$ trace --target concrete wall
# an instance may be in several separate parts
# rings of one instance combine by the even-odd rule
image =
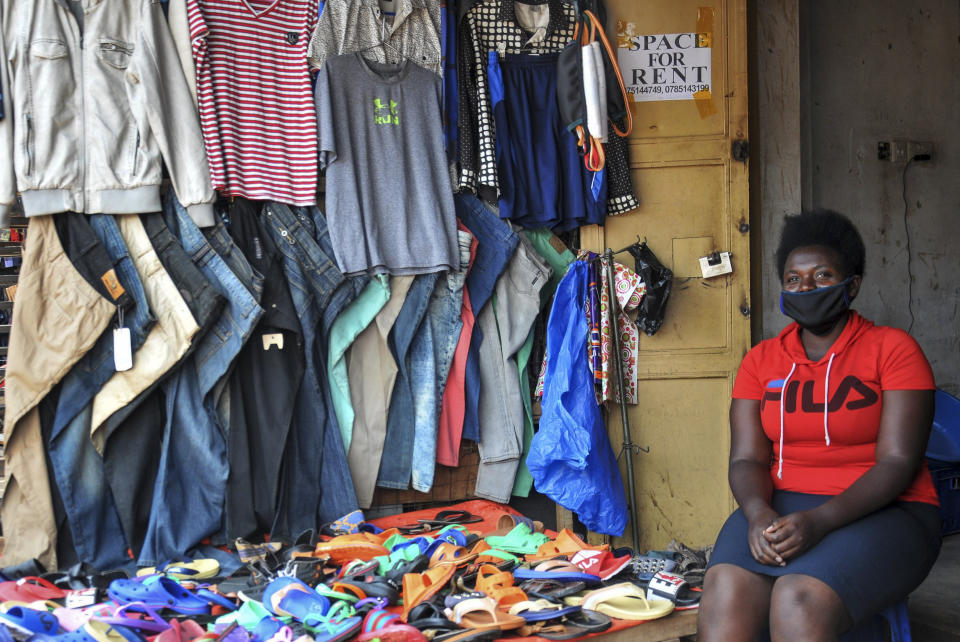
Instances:
[[[756,114],[760,132],[774,128],[786,142],[791,174],[796,144],[801,148],[801,199],[804,207],[828,207],[847,214],[859,226],[867,247],[867,264],[864,285],[854,307],[876,323],[909,328],[933,364],[938,386],[960,396],[960,4],[955,0],[860,0],[837,2],[799,2],[800,70],[791,78],[789,64],[767,68],[757,59],[759,90],[769,91],[779,72],[789,93],[798,77],[801,132],[796,132],[793,110],[779,128],[776,101],[767,101],[773,108]],[[785,204],[796,203],[795,189],[777,188],[775,182],[785,180],[771,163],[754,171],[754,188],[770,192],[758,213],[762,248],[754,256],[754,267],[762,270],[761,337],[772,337],[787,323],[778,310],[776,275],[771,261]],[[904,166],[877,160],[877,141],[897,138],[935,142],[934,162],[910,165],[904,182]],[[769,29],[789,28],[771,21],[785,9],[757,1],[757,22]],[[907,191],[906,221],[910,236],[909,253],[905,226],[904,183]],[[913,320],[908,306],[911,271]],[[784,154],[762,149],[781,161]],[[753,159],[762,166],[764,157]]]

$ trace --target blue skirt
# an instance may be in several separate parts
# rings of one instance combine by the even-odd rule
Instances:
[[[756,561],[750,553],[747,538],[747,521],[739,508],[730,516],[719,533],[708,567],[718,564],[732,564],[753,572],[772,577],[794,574],[808,575],[823,581],[839,595],[855,624],[903,599],[923,581],[937,558],[941,542],[939,509],[931,504],[916,502],[896,502],[830,533],[812,549],[788,561],[785,566],[767,566]],[[814,508],[830,500],[830,496],[807,494],[775,490],[771,501],[773,509],[782,515]]]

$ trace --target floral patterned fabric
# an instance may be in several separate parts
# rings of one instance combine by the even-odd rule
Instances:
[[[614,287],[619,307],[617,318],[620,331],[621,352],[627,403],[637,404],[637,365],[639,345],[639,332],[629,313],[636,311],[646,291],[646,287],[641,277],[629,268],[614,261]],[[599,344],[600,360],[599,369],[593,368],[599,402],[620,400],[616,391],[617,385],[611,378],[616,376],[616,365],[611,358],[613,347],[612,325],[606,259],[601,256],[594,262],[599,270],[597,293],[599,300]],[[535,392],[536,397],[542,397],[546,367],[544,358]],[[594,316],[591,309],[593,301],[591,296],[586,305],[587,311],[588,327],[592,330]],[[590,260],[597,255],[581,250],[577,260]],[[588,359],[593,365],[591,341],[587,341]]]

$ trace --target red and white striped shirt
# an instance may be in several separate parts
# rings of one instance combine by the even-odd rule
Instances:
[[[316,197],[318,167],[316,115],[305,52],[317,20],[317,0],[187,0],[187,13],[196,71],[200,117],[214,188],[224,194],[258,200],[274,200],[295,205],[314,205]]]

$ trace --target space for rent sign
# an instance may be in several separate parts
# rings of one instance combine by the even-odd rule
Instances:
[[[697,92],[711,92],[711,39],[709,33],[685,33],[634,35],[628,31],[619,33],[617,54],[619,65],[627,91],[637,101],[686,100],[694,99]]]

